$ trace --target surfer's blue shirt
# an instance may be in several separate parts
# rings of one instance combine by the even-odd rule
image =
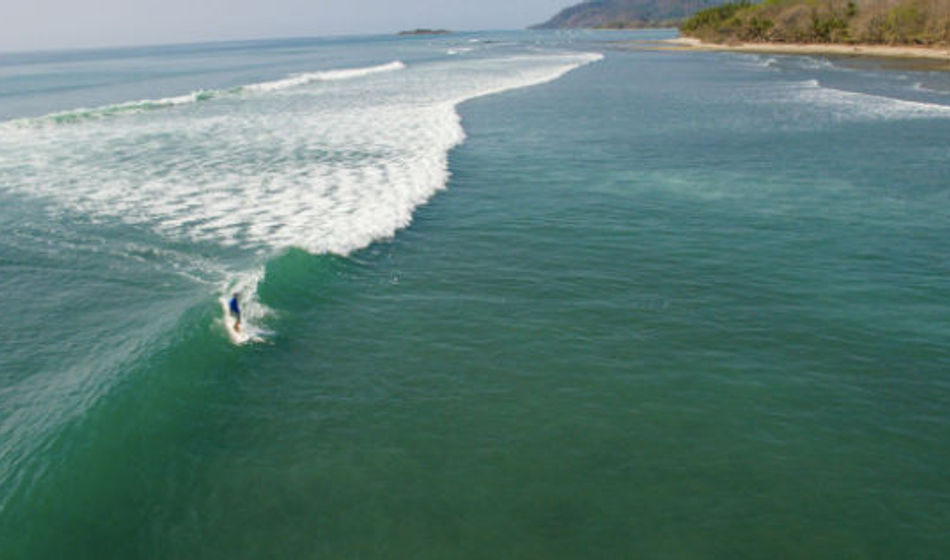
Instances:
[[[234,297],[230,299],[229,306],[230,310],[236,317],[240,317],[240,311],[237,298]]]

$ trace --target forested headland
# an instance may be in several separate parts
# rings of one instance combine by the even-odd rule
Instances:
[[[742,0],[699,11],[679,26],[683,35],[717,43],[742,42],[880,44],[899,45],[944,46],[950,44],[950,0],[766,0],[758,4]]]

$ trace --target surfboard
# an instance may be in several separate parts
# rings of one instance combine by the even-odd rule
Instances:
[[[248,331],[247,326],[243,324],[241,329],[235,329],[236,319],[230,310],[228,298],[222,296],[219,300],[223,314],[222,323],[229,339],[233,344],[239,345],[244,344],[255,339],[252,333]]]

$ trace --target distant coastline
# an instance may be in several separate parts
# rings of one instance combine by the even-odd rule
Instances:
[[[722,4],[723,0],[586,0],[562,10],[545,22],[532,26],[528,29],[634,29],[675,27],[699,10]]]
[[[899,46],[866,44],[800,43],[738,42],[725,44],[706,42],[696,38],[680,37],[663,41],[672,48],[686,50],[725,51],[759,53],[813,55],[869,56],[894,58],[944,60],[950,63],[950,47]],[[949,64],[946,69],[950,69]]]

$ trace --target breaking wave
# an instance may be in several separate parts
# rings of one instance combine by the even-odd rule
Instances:
[[[406,69],[405,64],[400,61],[393,62],[376,66],[298,74],[284,79],[245,86],[239,91],[252,92],[267,92],[305,85],[316,82],[327,81],[345,80],[363,77],[379,73]]]
[[[10,179],[0,189],[41,198],[83,213],[143,225],[167,238],[268,251],[296,246],[312,253],[347,253],[389,236],[410,223],[413,209],[445,186],[448,177],[447,158],[449,150],[465,138],[455,106],[468,99],[552,80],[583,64],[599,59],[599,55],[573,53],[523,56],[429,65],[400,73],[401,63],[344,71],[301,75],[295,78],[240,88],[263,94],[250,96],[193,95],[95,110],[102,114],[134,108],[180,105],[181,111],[127,115],[120,119],[88,119],[75,126],[22,127],[0,137],[0,172]],[[296,87],[316,80],[331,80],[318,90]],[[283,89],[279,98],[269,94]],[[367,80],[348,80],[359,75]]]
[[[785,100],[830,112],[831,116],[837,120],[878,120],[936,118],[950,118],[950,106],[934,103],[901,99],[872,94],[847,91],[824,86],[814,79],[793,84],[789,87],[790,96]]]
[[[400,62],[364,68],[302,74],[281,80],[244,86],[227,91],[197,92],[185,96],[44,116],[44,126],[6,126],[0,138],[0,189],[98,219],[115,220],[147,229],[174,243],[206,243],[266,259],[292,246],[314,254],[346,254],[383,239],[410,224],[414,210],[448,183],[448,152],[465,138],[456,105],[472,98],[551,81],[602,56],[583,53],[552,53],[422,64],[408,69]],[[225,294],[246,273],[236,269],[218,280]],[[252,303],[255,289],[243,284],[239,291]],[[321,88],[303,87],[321,81]],[[175,106],[175,111],[151,110]]]
[[[405,64],[400,61],[394,61],[389,63],[375,66],[313,72],[292,75],[282,79],[236,87],[224,90],[199,90],[182,95],[156,99],[146,99],[93,108],[82,108],[53,113],[39,118],[20,119],[6,123],[18,126],[40,126],[48,124],[65,124],[120,115],[165,109],[173,107],[209,101],[223,96],[253,93],[272,92],[319,82],[346,80],[364,77],[374,74],[405,69]]]

